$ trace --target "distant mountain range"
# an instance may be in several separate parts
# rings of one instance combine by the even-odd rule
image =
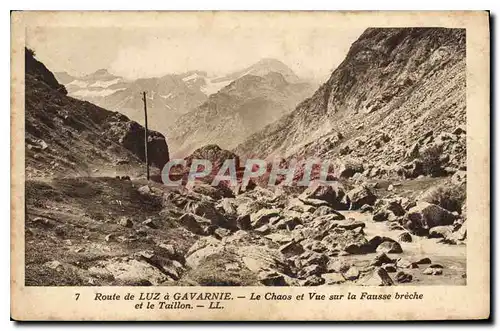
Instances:
[[[203,104],[178,118],[169,131],[168,137],[169,143],[176,156],[183,156],[187,155],[196,149],[207,144],[215,144],[225,149],[232,149],[251,135],[273,122],[292,111],[300,101],[312,94],[314,89],[309,83],[290,83],[281,72],[269,72],[261,76],[247,74],[235,80],[215,94],[211,95]],[[296,81],[291,74],[286,76]],[[257,71],[254,73],[262,73],[265,71]]]
[[[191,71],[180,74],[172,74],[159,77],[130,80],[112,74],[105,69],[101,69],[91,74],[79,77],[73,76],[65,72],[55,72],[58,81],[65,86],[70,96],[93,103],[107,109],[120,112],[140,123],[144,122],[142,92],[147,91],[148,116],[151,129],[160,131],[172,140],[175,149],[189,152],[208,142],[218,143],[224,148],[233,148],[249,135],[294,109],[295,105],[310,94],[313,90],[309,84],[304,82],[287,66],[278,60],[265,58],[246,68],[213,78],[203,71]],[[227,138],[224,132],[228,124],[234,132],[230,144],[223,141]],[[221,120],[217,116],[209,119],[212,109],[218,109],[217,113],[226,118],[222,123],[213,123]],[[227,120],[226,116],[239,117],[238,124]],[[211,139],[207,140],[203,134],[207,131],[211,133]]]

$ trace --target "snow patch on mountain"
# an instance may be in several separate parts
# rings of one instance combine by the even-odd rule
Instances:
[[[117,89],[110,89],[92,90],[84,89],[73,92],[73,96],[80,97],[103,97],[111,95],[117,92],[125,90],[127,88],[121,88]]]
[[[115,78],[115,79],[107,81],[97,81],[90,85],[89,87],[97,87],[106,88],[115,84],[119,83],[122,80],[119,78]]]

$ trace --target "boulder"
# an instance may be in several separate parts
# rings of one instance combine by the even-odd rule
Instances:
[[[420,235],[427,233],[432,228],[436,226],[448,225],[452,225],[455,220],[456,220],[457,216],[439,206],[426,202],[420,201],[417,205],[409,210],[406,216],[407,220],[406,226],[410,232]]]
[[[276,272],[272,271],[262,270],[264,271],[259,272],[258,277],[259,282],[266,286],[286,286],[289,284],[287,284],[284,276]]]
[[[182,226],[191,232],[199,235],[203,235],[204,233],[204,227],[210,224],[210,221],[201,217],[198,216],[190,213],[185,213],[187,214],[184,214],[180,217],[179,222]]]
[[[382,222],[388,220],[389,216],[389,213],[386,211],[378,211],[373,215],[372,220],[376,222]]]
[[[410,233],[408,232],[402,232],[402,233],[398,235],[398,241],[401,242],[412,242],[412,237]]]
[[[312,264],[303,268],[298,271],[297,276],[300,278],[305,279],[311,276],[315,275],[319,275],[325,271],[324,267],[322,267],[316,264]]]
[[[347,230],[353,230],[357,228],[363,228],[366,226],[364,222],[357,220],[356,220],[353,218],[348,218],[350,219],[340,221],[336,221],[332,223],[336,226],[334,227],[341,228]]]
[[[373,206],[366,204],[362,206],[361,205],[360,212],[365,213],[373,212]]]
[[[249,230],[252,228],[251,224],[251,220],[250,215],[246,214],[247,215],[239,216],[237,217],[236,222],[237,228],[241,230]]]
[[[370,265],[375,266],[381,266],[385,264],[389,264],[394,263],[395,260],[392,259],[387,256],[386,253],[378,253],[375,258],[374,258],[370,264]]]
[[[392,241],[385,241],[378,245],[378,246],[376,250],[378,252],[382,252],[390,254],[391,253],[398,254],[403,252],[401,247],[399,243]]]
[[[191,268],[197,268],[204,260],[213,255],[222,253],[224,249],[225,248],[221,245],[216,245],[210,244],[198,250],[197,250],[188,256],[186,258],[186,265],[190,267]]]
[[[228,218],[223,216],[216,208],[213,200],[204,198],[200,200],[189,200],[184,207],[184,209],[187,213],[191,213],[209,220],[212,225],[223,227],[228,227]]]
[[[360,273],[359,269],[353,266],[347,270],[347,271],[342,274],[345,279],[349,281],[353,281],[359,278],[360,274]]]
[[[332,183],[327,184],[320,181],[314,181],[299,197],[300,200],[303,201],[310,199],[314,199],[321,200],[327,202],[329,206],[335,209],[347,209],[347,205],[345,199],[346,194],[343,185],[338,182]]]
[[[408,260],[403,258],[399,258],[396,262],[396,264],[398,268],[415,269],[419,268],[418,264],[416,262],[412,262]]]
[[[157,229],[158,227],[152,219],[147,219],[141,223],[143,224],[143,225],[153,229]]]
[[[373,205],[377,199],[370,189],[365,186],[361,185],[351,190],[347,193],[348,199],[350,202],[350,209],[355,210],[360,208],[364,205]]]
[[[344,260],[342,259],[336,258],[334,259],[330,259],[327,263],[326,268],[328,272],[343,273],[344,273],[352,266]]]
[[[363,285],[372,286],[390,286],[395,285],[393,281],[386,270],[382,268],[377,268],[370,274],[363,279]]]
[[[331,214],[337,214],[339,213],[329,206],[325,205],[321,205],[323,206],[319,206],[314,212],[313,215],[314,217],[325,216]]]
[[[377,236],[374,236],[367,241],[366,246],[367,252],[375,252],[380,245],[385,242],[396,243],[398,243],[396,241],[391,238],[383,236],[381,236],[375,235]]]
[[[145,186],[141,186],[138,190],[138,192],[142,195],[147,195],[151,194],[151,188],[147,185],[143,185]]]
[[[255,229],[255,232],[261,235],[266,235],[270,233],[271,231],[271,229],[269,225],[267,224],[262,225],[262,226]]]
[[[252,271],[257,273],[263,270],[269,270],[276,271],[282,274],[289,275],[291,274],[291,269],[289,264],[283,255],[276,250],[270,249],[262,246],[250,245],[238,247],[238,254],[247,268]]]
[[[339,177],[340,178],[349,178],[353,176],[357,173],[363,173],[364,169],[363,165],[360,161],[353,159],[345,159],[337,162],[335,166],[335,175]]]
[[[423,274],[428,275],[442,275],[443,273],[443,268],[441,267],[436,267],[430,266],[424,270],[423,273]]]
[[[218,206],[224,213],[224,214],[232,216],[236,215],[235,200],[234,198],[224,198],[219,202]]]
[[[430,229],[428,237],[431,238],[443,238],[447,239],[451,237],[452,233],[453,227],[452,225],[447,225],[445,226],[437,226]]]
[[[264,225],[269,223],[269,222],[272,217],[279,216],[281,211],[280,209],[262,209],[250,215],[250,220],[252,228],[258,228]]]
[[[382,268],[386,270],[389,274],[390,273],[396,272],[396,265],[394,264],[385,264],[381,266],[383,267]]]
[[[319,286],[324,284],[325,283],[325,279],[317,275],[311,275],[304,280],[306,281],[301,282],[301,285],[304,286]]]
[[[270,240],[279,244],[285,244],[290,242],[294,240],[292,236],[290,234],[278,233],[274,233],[266,235],[264,237]]]
[[[283,245],[279,248],[279,250],[284,256],[288,257],[302,254],[304,251],[304,249],[300,243],[294,242],[293,241]]]
[[[345,282],[345,278],[343,277],[341,273],[334,272],[332,273],[326,273],[321,275],[321,277],[325,280],[325,284],[328,285],[334,285],[341,284]]]
[[[364,249],[368,242],[364,235],[358,231],[352,230],[347,230],[340,228],[334,228],[328,235],[323,238],[321,242],[329,249],[335,249],[340,251],[344,250],[347,246],[357,245],[357,247]]]
[[[426,257],[424,258],[422,258],[414,262],[419,265],[422,264],[431,264],[432,262],[430,258]]]
[[[403,271],[399,271],[396,275],[396,277],[395,278],[398,283],[407,283],[411,282],[413,278],[412,275],[407,273]]]
[[[302,224],[300,218],[296,217],[287,217],[283,218],[280,218],[275,224],[271,219],[271,224],[277,229],[286,229],[290,231],[292,231],[297,226],[301,224]]]

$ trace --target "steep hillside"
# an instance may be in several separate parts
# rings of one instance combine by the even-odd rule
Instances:
[[[465,29],[429,28],[370,28],[365,31],[351,47],[345,59],[332,74],[329,80],[318,89],[311,98],[304,101],[291,113],[253,135],[234,150],[239,156],[318,156],[324,159],[345,158],[356,158],[368,168],[377,168],[382,175],[392,169],[397,170],[400,165],[410,167],[407,163],[418,157],[424,150],[432,145],[438,145],[448,157],[442,166],[465,169],[465,126],[465,118],[466,96]]]
[[[235,147],[248,136],[291,111],[297,104],[312,92],[310,85],[305,83],[289,83],[281,73],[272,72],[262,76],[246,75],[238,79],[214,95],[210,96],[208,100],[199,107],[179,118],[171,129],[168,136],[173,150],[177,154],[183,156],[197,148],[207,144],[216,144],[228,150]]]
[[[144,156],[144,128],[120,113],[108,111],[87,102],[74,99],[66,95],[66,89],[58,83],[54,76],[42,63],[35,59],[33,52],[26,50],[25,98],[26,177],[43,177],[100,174],[112,175],[115,173],[138,174],[142,172]],[[151,165],[161,168],[169,159],[168,149],[164,136],[157,132],[149,131],[149,152]]]

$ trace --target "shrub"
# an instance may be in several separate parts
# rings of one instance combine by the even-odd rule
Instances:
[[[461,213],[462,207],[465,203],[466,199],[466,184],[456,185],[452,184],[448,182],[439,186],[433,187],[426,191],[419,199],[439,206],[452,212],[457,211],[455,212]]]
[[[442,175],[443,171],[441,167],[441,163],[440,158],[443,152],[442,146],[438,145],[434,145],[427,148],[421,152],[421,160],[424,174],[433,176],[437,176]]]

